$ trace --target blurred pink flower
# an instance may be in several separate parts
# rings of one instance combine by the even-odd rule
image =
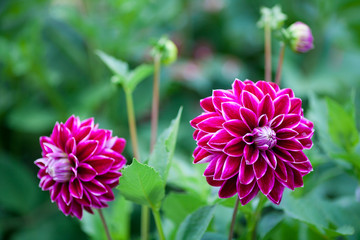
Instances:
[[[60,210],[66,215],[75,216],[81,220],[83,213],[83,209],[93,214],[92,208],[99,208],[108,207],[107,202],[114,199],[112,188],[118,185],[121,174],[119,171],[126,163],[126,159],[121,155],[126,143],[125,139],[116,137],[112,137],[112,132],[109,130],[99,129],[97,123],[95,126],[93,118],[82,121],[81,122],[78,117],[72,116],[64,123],[56,123],[52,133],[50,137],[40,137],[40,143],[42,150],[42,157],[34,162],[40,168],[38,175],[40,182],[39,186],[44,190],[49,190],[52,202],[56,202]]]
[[[291,89],[281,89],[275,84],[262,81],[255,83],[248,80],[243,82],[236,79],[230,90],[214,90],[212,96],[201,100],[200,104],[204,112],[190,122],[191,126],[196,129],[193,136],[197,143],[193,154],[195,163],[209,163],[204,173],[208,183],[212,186],[220,186],[219,197],[228,198],[238,194],[241,204],[245,205],[256,196],[259,190],[275,204],[279,204],[285,187],[292,189],[303,186],[303,176],[312,171],[312,165],[302,150],[312,148],[313,123],[303,117],[302,103],[301,99],[295,97]]]

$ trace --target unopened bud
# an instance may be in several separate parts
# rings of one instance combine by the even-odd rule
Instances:
[[[289,26],[287,30],[288,36],[289,37],[288,41],[292,50],[299,53],[304,53],[314,48],[313,40],[314,42],[313,36],[311,30],[309,26],[301,22],[296,22]]]
[[[152,51],[152,54],[153,56],[158,55],[160,56],[161,62],[162,63],[166,65],[168,65],[174,62],[177,58],[178,50],[176,46],[172,41],[165,37],[162,37],[155,45]]]

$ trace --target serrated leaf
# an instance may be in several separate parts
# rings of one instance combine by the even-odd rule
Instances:
[[[327,100],[328,114],[329,119],[328,121],[329,127],[329,131],[330,135],[334,142],[343,147],[345,150],[350,151],[355,147],[359,140],[359,134],[356,127],[355,117],[353,103],[350,111],[346,111],[341,105],[334,101],[328,98]]]
[[[197,196],[193,194],[189,193],[178,193],[170,192],[164,200],[162,205],[162,209],[166,217],[171,220],[171,221],[177,225],[179,225],[186,217],[188,215],[193,212],[200,207],[206,205],[206,202],[202,200]]]
[[[95,52],[100,58],[107,66],[113,73],[121,76],[125,78],[128,74],[128,65],[127,63],[113,57],[100,50],[96,50]]]
[[[134,91],[137,85],[152,73],[154,69],[152,65],[142,64],[136,68],[129,74],[128,81],[128,85],[127,85],[130,91]]]
[[[153,151],[149,159],[148,164],[153,167],[157,170],[164,181],[166,181],[174,153],[176,144],[176,140],[179,127],[180,119],[182,112],[182,106],[178,112],[177,117],[172,121],[170,125],[160,136],[157,141]]]
[[[209,206],[203,207],[186,217],[186,218],[182,223],[179,228],[176,236],[176,240],[197,240],[201,239],[205,232],[208,227],[209,224],[214,215],[215,211],[215,205],[213,206]]]
[[[158,172],[155,171],[155,169],[147,165],[140,163],[134,159],[131,165],[125,168],[122,172],[122,177],[120,177],[118,189],[125,198],[138,204],[145,205],[150,207],[157,210],[160,206],[160,204],[165,195],[165,186],[164,182]]]

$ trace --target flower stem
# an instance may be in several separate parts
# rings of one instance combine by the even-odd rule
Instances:
[[[233,236],[234,227],[236,219],[237,212],[238,210],[239,202],[240,202],[238,197],[236,197],[236,202],[235,204],[233,213],[232,218],[230,229],[229,233],[228,240],[232,240]]]
[[[154,217],[156,225],[158,231],[159,237],[160,240],[165,240],[165,238],[162,227],[161,220],[160,216],[159,211],[153,208],[152,209],[152,210]]]
[[[130,130],[130,134],[132,145],[134,156],[137,161],[140,161],[140,157],[138,148],[138,144],[136,127],[136,123],[135,118],[133,101],[132,97],[132,93],[128,89],[124,89],[125,91],[126,99],[127,111],[129,126]]]
[[[111,240],[111,236],[107,225],[101,209],[98,209],[99,214],[104,228],[106,235],[108,240]]]
[[[287,46],[283,43],[285,42],[281,42],[281,47],[278,63],[276,75],[275,82],[278,85],[280,85],[282,69],[283,62],[285,50],[285,46]]]
[[[149,208],[147,206],[143,205],[142,204],[141,213],[141,238],[142,240],[146,240],[150,237],[148,236],[149,230]]]
[[[271,27],[269,23],[266,23],[264,27],[265,34],[264,32],[265,38],[265,81],[270,82],[271,82],[271,72],[272,74],[271,68],[272,64],[271,66]]]
[[[160,54],[156,54],[154,57],[154,70],[153,91],[152,107],[151,122],[151,138],[150,147],[150,151],[151,153],[153,149],[156,141],[158,124],[159,101],[159,92],[160,72],[161,63],[160,60]]]
[[[265,203],[266,203],[267,199],[264,195],[261,194],[259,197],[259,201],[254,213],[249,216],[248,217],[248,234],[247,239],[250,240],[256,240],[256,233],[257,225],[261,215],[261,213]]]

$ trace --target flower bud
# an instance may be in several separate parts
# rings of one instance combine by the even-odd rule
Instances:
[[[172,41],[165,37],[162,37],[155,45],[152,51],[152,55],[154,56],[156,55],[160,55],[161,63],[168,65],[174,62],[177,58],[178,50],[176,46]]]
[[[289,43],[292,50],[299,53],[304,53],[314,48],[313,41],[313,36],[311,30],[308,25],[298,21],[289,26],[288,30],[287,31],[289,35]]]

